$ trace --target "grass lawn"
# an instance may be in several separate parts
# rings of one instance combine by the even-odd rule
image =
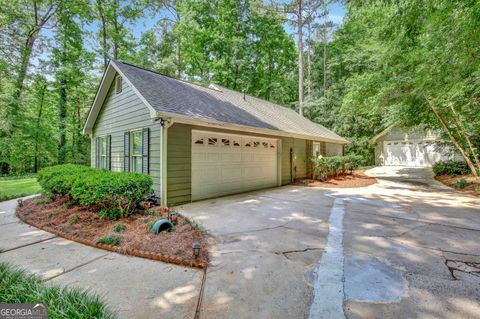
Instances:
[[[34,194],[39,193],[41,189],[41,187],[38,183],[35,177],[28,177],[26,178],[11,178],[0,179],[0,201],[26,196]]]
[[[11,265],[6,263],[0,263],[0,303],[30,303],[35,304],[40,303],[48,305],[48,318],[116,318],[116,315],[108,310],[104,302],[97,296],[87,291],[74,288],[66,288],[49,284],[44,284],[39,276],[30,274]]]

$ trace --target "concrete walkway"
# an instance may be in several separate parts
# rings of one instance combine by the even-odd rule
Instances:
[[[87,246],[64,239],[22,223],[15,216],[16,199],[0,203],[0,261],[12,263],[41,276],[46,282],[89,289],[103,296],[112,309],[118,312],[119,318],[194,318],[197,305],[203,272],[201,271],[155,261],[113,253]]]

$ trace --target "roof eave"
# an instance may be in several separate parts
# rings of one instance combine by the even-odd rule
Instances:
[[[136,88],[120,69],[113,60],[110,60],[105,71],[103,75],[102,80],[97,90],[94,101],[91,107],[84,126],[82,133],[85,135],[91,135],[98,115],[107,96],[109,90],[115,77],[115,74],[118,73],[122,78],[131,88],[142,101],[149,110],[151,118],[155,118],[157,116],[157,112]]]
[[[227,129],[267,135],[277,136],[292,137],[311,140],[315,140],[340,144],[347,144],[351,142],[345,139],[334,139],[321,136],[300,134],[296,133],[283,131],[264,128],[259,128],[248,126],[217,121],[212,119],[191,118],[191,117],[169,112],[157,112],[156,117],[161,118],[172,118],[177,123],[210,127]]]

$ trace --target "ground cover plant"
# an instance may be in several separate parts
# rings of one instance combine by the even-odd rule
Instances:
[[[56,285],[45,284],[39,276],[28,273],[10,264],[1,262],[0,267],[0,303],[42,303],[48,305],[48,314],[49,318],[96,318],[100,319],[105,318],[116,318],[116,314],[112,312],[101,298],[94,294],[81,289],[61,287]]]

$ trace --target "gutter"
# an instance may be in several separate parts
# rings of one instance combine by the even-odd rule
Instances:
[[[172,126],[175,120],[168,118],[156,117],[154,121],[159,123],[161,127],[160,132],[160,160],[161,158],[160,167],[160,192],[161,206],[167,207],[167,172],[168,168],[167,163],[167,158],[168,132],[168,128]]]
[[[186,124],[198,126],[210,127],[229,130],[237,130],[237,131],[274,136],[292,137],[296,138],[316,141],[320,141],[338,144],[349,144],[350,142],[344,139],[334,139],[325,137],[306,135],[275,130],[262,128],[256,128],[248,126],[241,125],[222,122],[209,119],[196,119],[186,116],[174,113],[166,112],[157,112],[157,118],[168,118],[175,119],[176,123]]]

